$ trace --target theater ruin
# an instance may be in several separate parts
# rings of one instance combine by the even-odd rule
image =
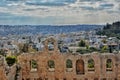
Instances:
[[[25,53],[18,56],[18,62],[14,65],[8,69],[7,67],[6,69],[6,63],[4,57],[0,56],[0,80],[120,80],[120,54],[108,53],[103,53],[101,54],[96,52],[87,54],[83,54],[67,53],[63,54],[59,51],[57,43],[57,41],[52,38],[51,38],[44,40],[44,46],[43,50],[37,53]],[[54,45],[52,46],[54,47],[49,47],[48,44]]]

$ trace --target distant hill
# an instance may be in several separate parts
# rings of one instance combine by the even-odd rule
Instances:
[[[50,34],[54,34],[69,33],[74,32],[87,31],[99,29],[104,26],[102,25],[0,25],[0,35],[4,36],[11,35],[28,35],[43,34],[43,35]]]
[[[116,38],[120,39],[120,21],[118,21],[111,24],[108,24],[108,23],[103,27],[104,28],[96,33],[99,35],[107,35],[109,37],[118,37]]]

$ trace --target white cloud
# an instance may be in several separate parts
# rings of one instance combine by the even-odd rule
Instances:
[[[120,18],[115,16],[119,16],[120,10],[120,5],[119,0],[87,0],[76,0],[76,2],[74,2],[74,0],[42,0],[41,1],[39,0],[17,0],[18,1],[12,0],[7,1],[5,6],[0,7],[0,12],[3,12],[19,16],[28,16],[33,17],[42,18],[42,19],[50,16],[53,17],[54,17],[55,21],[56,24],[69,24],[88,23],[103,23],[108,21],[111,22],[115,20],[120,20]],[[29,1],[29,3],[36,3],[31,5],[29,5],[25,3]],[[39,1],[39,3],[40,4],[34,5],[38,2],[36,1]],[[58,3],[62,5],[61,6],[57,6]],[[57,19],[62,18],[62,20],[57,20]],[[67,6],[66,4],[67,2]],[[56,18],[55,20],[55,16]],[[91,19],[92,17],[92,21]],[[52,5],[54,6],[51,6]],[[21,22],[22,24],[22,21]]]

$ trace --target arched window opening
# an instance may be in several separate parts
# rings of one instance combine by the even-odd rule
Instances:
[[[48,78],[45,78],[45,80],[48,80]]]
[[[72,62],[69,58],[66,62],[66,68],[72,68]]]
[[[63,78],[63,80],[68,80],[65,78]]]
[[[42,80],[41,76],[39,79],[38,77],[38,80]]]
[[[106,80],[106,78],[103,78],[103,80]]]
[[[114,80],[118,80],[116,77]]]
[[[94,66],[95,64],[93,59],[89,59],[88,62],[88,71],[94,71],[95,70]]]
[[[73,65],[71,60],[69,59],[67,59],[66,63],[66,67],[67,69],[65,70],[69,72],[72,71],[72,66],[73,68],[72,64]]]
[[[25,79],[28,80],[30,80],[30,78]]]
[[[37,71],[37,66],[38,68],[37,61],[33,60],[32,60],[30,62],[31,67],[31,71]]]
[[[60,79],[55,77],[55,80],[59,80]]]
[[[84,74],[84,61],[81,59],[80,59],[76,61],[76,74]]]
[[[106,71],[112,71],[112,60],[111,59],[107,59],[106,64]]]
[[[100,80],[98,78],[94,78],[94,80]]]
[[[85,80],[88,80],[88,78],[85,78]]]
[[[54,71],[55,69],[55,64],[53,60],[49,60],[48,63],[49,71]]]
[[[49,51],[53,51],[54,49],[54,42],[50,42],[49,40],[48,45],[48,49]]]
[[[73,80],[77,80],[77,78],[73,78]]]

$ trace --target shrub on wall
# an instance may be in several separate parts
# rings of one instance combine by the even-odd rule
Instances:
[[[14,64],[17,60],[16,56],[7,56],[6,59],[7,64],[10,66],[14,65]]]

